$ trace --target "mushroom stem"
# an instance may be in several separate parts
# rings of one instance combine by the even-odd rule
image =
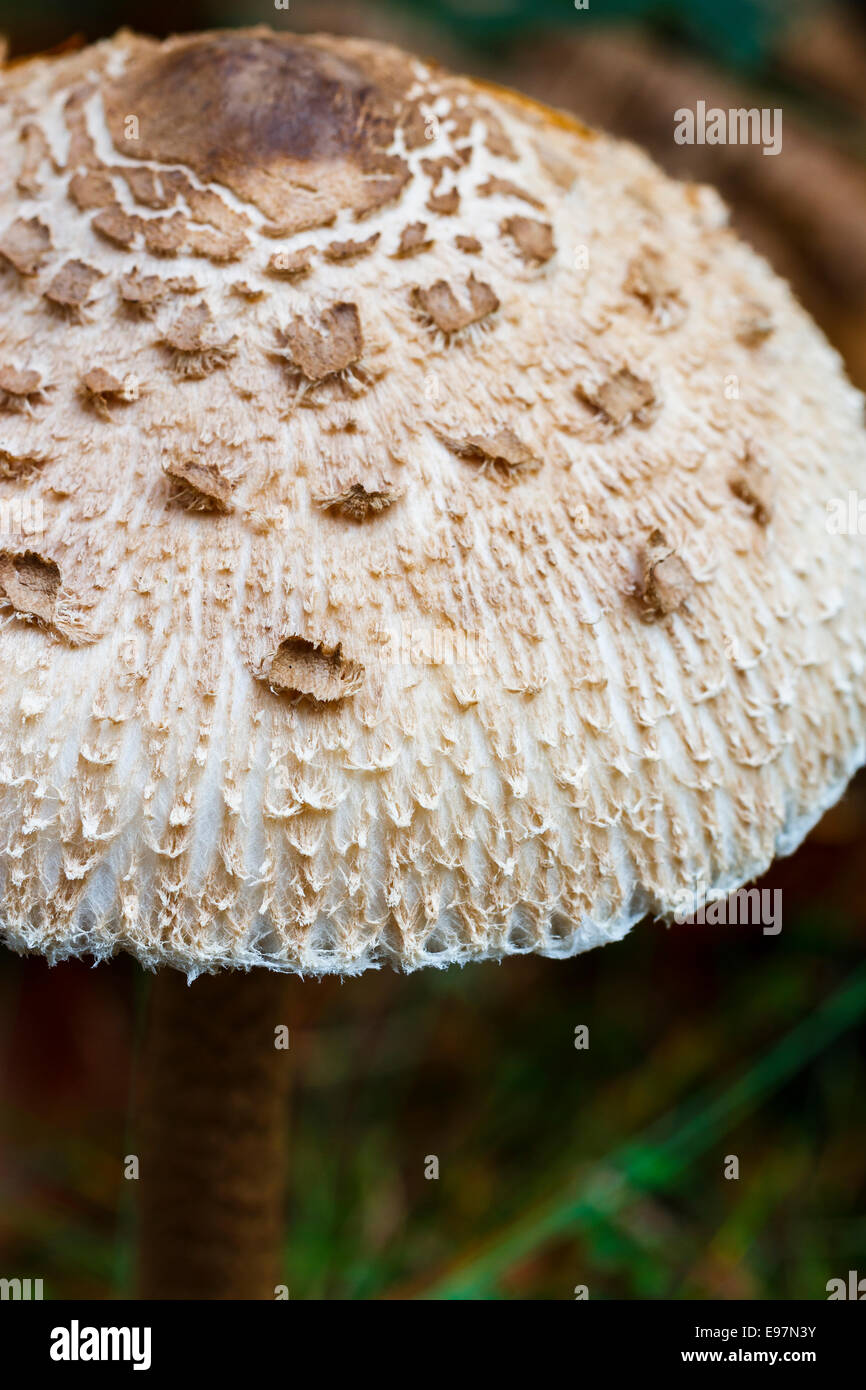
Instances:
[[[281,1277],[284,1189],[287,1166],[287,1100],[290,1075],[289,1052],[276,1046],[278,1025],[288,1025],[291,997],[304,986],[299,979],[262,969],[198,977],[189,987],[182,973],[169,969],[157,973],[153,984],[138,1087],[139,1217],[138,1294],[144,1299],[273,1299]]]

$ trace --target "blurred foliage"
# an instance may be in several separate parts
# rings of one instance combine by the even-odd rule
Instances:
[[[764,57],[773,34],[784,19],[784,7],[766,0],[728,0],[720,5],[717,0],[586,0],[585,6],[572,0],[425,0],[423,7],[427,20],[454,28],[464,40],[481,46],[512,39],[528,30],[574,24],[640,22],[653,24],[673,36],[679,36],[723,61],[738,65],[755,64]],[[416,11],[419,7],[410,0],[393,1]]]
[[[713,0],[589,0],[584,10],[572,0],[385,0],[354,3],[355,11],[404,11],[410,19],[454,33],[464,43],[487,48],[513,41],[529,31],[604,24],[641,23],[696,47],[722,62],[739,66],[754,66],[764,58],[778,29],[805,3],[820,4],[820,0]],[[267,0],[182,0],[170,5],[161,0],[78,0],[73,12],[63,0],[45,0],[29,12],[15,0],[0,0],[0,27],[11,34],[20,52],[60,41],[76,30],[90,39],[124,24],[149,32],[160,33],[222,24],[267,23],[317,28],[316,11],[325,8],[318,0],[290,0],[288,9],[279,10]],[[41,32],[45,37],[34,45],[30,36]]]

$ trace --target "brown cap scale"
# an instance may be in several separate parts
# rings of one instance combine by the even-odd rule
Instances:
[[[732,234],[712,192],[668,180],[640,153],[560,115],[374,44],[253,30],[153,42],[127,33],[78,53],[15,65],[3,75],[0,150],[11,173],[0,196],[0,490],[4,503],[42,502],[44,530],[3,539],[0,650],[3,850],[0,917],[8,944],[50,956],[132,954],[194,974],[228,966],[349,975],[386,962],[413,968],[530,951],[562,957],[622,936],[644,913],[670,916],[685,893],[735,888],[795,846],[863,759],[866,565],[858,537],[827,534],[827,501],[859,486],[866,462],[861,399],[786,286]]]

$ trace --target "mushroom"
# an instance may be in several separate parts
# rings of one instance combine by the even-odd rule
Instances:
[[[730,231],[715,195],[667,179],[640,152],[515,95],[428,66],[384,45],[255,29],[151,41],[126,32],[84,51],[18,63],[3,74],[9,100],[0,154],[12,172],[0,191],[0,362],[21,367],[20,341],[46,389],[37,409],[5,412],[4,458],[43,462],[8,479],[51,497],[38,549],[5,547],[0,644],[2,815],[0,919],[6,944],[52,960],[129,952],[154,978],[140,1092],[141,1294],[177,1297],[271,1297],[279,1281],[285,1092],[292,1054],[273,1045],[313,987],[294,978],[449,965],[528,952],[563,958],[622,937],[646,914],[669,920],[697,883],[708,899],[748,881],[797,845],[865,758],[866,556],[859,536],[827,532],[827,505],[866,477],[863,401],[788,288]],[[58,174],[36,187],[21,164],[21,123],[39,126]],[[636,247],[677,247],[664,269],[664,333],[653,319],[662,281],[635,270]],[[439,112],[437,150],[460,197],[442,208],[424,134],[428,111]],[[131,236],[107,243],[102,212],[123,209]],[[773,333],[743,332],[757,306]],[[92,409],[105,395],[123,398],[123,409]],[[81,371],[102,370],[82,395]]]

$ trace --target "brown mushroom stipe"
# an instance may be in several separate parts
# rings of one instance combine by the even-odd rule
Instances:
[[[274,1264],[248,1265],[249,1222],[266,1246],[277,1230],[271,1197],[251,1213],[249,1173],[261,1167],[265,1191],[280,1164],[277,1104],[241,1114],[237,1076],[257,1067],[261,1094],[274,1097],[286,1074],[255,1028],[288,975],[350,975],[387,964],[410,970],[530,952],[562,958],[623,937],[635,922],[740,886],[797,845],[866,757],[866,555],[859,536],[828,534],[827,503],[861,487],[866,471],[862,397],[846,382],[837,357],[780,280],[728,229],[725,209],[711,190],[670,181],[640,152],[560,114],[374,43],[250,30],[152,41],[124,32],[97,46],[7,68],[0,98],[0,153],[10,174],[0,192],[0,501],[43,503],[45,533],[3,546],[0,919],[9,946],[49,957],[133,955],[146,967],[227,976],[183,992],[174,976],[159,976],[145,1102],[145,1289],[169,1290],[183,1241],[191,1245],[185,1291],[217,1293],[231,1258],[252,1293],[268,1293]],[[196,1145],[204,1120],[226,1142],[209,1236]]]
[[[279,1257],[283,1234],[284,1179],[288,1160],[286,1109],[290,1075],[285,1052],[274,1048],[274,1028],[295,1017],[301,981],[261,970],[241,977],[232,972],[197,979],[190,988],[176,971],[159,972],[151,993],[138,1100],[140,1154],[139,1247],[138,1293],[146,1299],[272,1299],[282,1276]]]

